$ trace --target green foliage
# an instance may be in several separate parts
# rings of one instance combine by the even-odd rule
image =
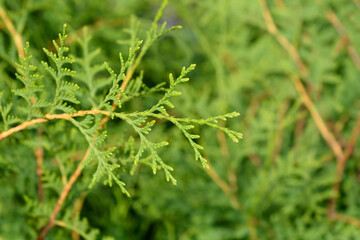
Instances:
[[[3,130],[8,130],[10,124],[11,125],[17,123],[21,120],[17,118],[12,115],[10,115],[10,112],[12,107],[12,103],[9,103],[6,105],[5,106],[1,105],[1,101],[3,97],[4,93],[2,92],[0,92],[0,111],[2,119]]]
[[[155,0],[83,1],[74,0],[56,1],[51,0],[23,1],[3,0],[0,4],[15,27],[25,44],[25,58],[19,57],[13,36],[0,15],[0,134],[25,122],[39,118],[47,120],[29,127],[0,140],[0,239],[35,239],[47,223],[63,189],[79,165],[82,172],[72,187],[55,219],[54,226],[47,234],[47,239],[115,239],[207,239],[211,240],[236,239],[330,239],[360,239],[360,231],[353,223],[360,218],[359,197],[359,141],[355,142],[354,149],[346,164],[336,205],[336,211],[349,217],[347,221],[330,219],[328,215],[329,202],[334,196],[336,160],[293,84],[292,79],[299,77],[323,120],[343,149],[347,148],[357,122],[360,106],[359,58],[360,48],[358,1],[332,0],[313,1],[267,0],[267,5],[280,34],[293,44],[308,71],[301,72],[289,52],[268,30],[269,19],[264,19],[261,1],[231,0],[192,0],[166,1]],[[40,146],[44,152],[41,180],[44,192],[43,200],[39,197],[36,151]],[[50,117],[65,114],[76,114],[59,120]],[[341,25],[334,26],[333,11]],[[69,27],[57,35],[65,22]],[[109,118],[105,125],[100,121]]]
[[[51,214],[51,207],[58,195],[70,190],[72,186],[68,181],[74,181],[75,172],[88,167],[96,169],[91,178],[85,178],[81,187],[82,191],[92,191],[85,188],[84,182],[92,189],[100,180],[111,187],[114,181],[124,194],[130,197],[130,193],[120,177],[127,172],[134,176],[141,165],[150,166],[154,175],[159,169],[164,171],[166,180],[176,184],[176,179],[171,173],[174,169],[160,157],[159,149],[168,145],[167,141],[154,142],[150,136],[156,120],[169,121],[182,131],[195,151],[195,159],[200,160],[203,166],[207,167],[207,161],[199,152],[204,148],[195,141],[201,136],[189,133],[192,126],[182,124],[196,123],[209,126],[224,131],[236,142],[241,137],[241,133],[219,126],[217,120],[238,116],[237,112],[206,119],[181,118],[169,113],[166,108],[175,108],[169,99],[182,94],[176,89],[178,85],[189,80],[186,75],[196,68],[194,64],[187,68],[183,68],[176,80],[171,73],[169,87],[165,82],[148,88],[143,82],[143,72],[133,79],[135,71],[145,54],[158,38],[179,27],[166,28],[165,21],[158,30],[158,22],[168,2],[164,1],[153,22],[144,42],[137,40],[136,30],[129,30],[131,35],[129,52],[126,61],[120,52],[120,70],[117,74],[106,61],[103,65],[95,63],[95,59],[99,54],[99,50],[91,51],[91,44],[87,29],[84,29],[84,36],[79,38],[78,42],[81,50],[81,57],[74,57],[76,53],[69,55],[70,48],[66,46],[67,32],[64,24],[62,34],[58,34],[59,42],[53,40],[55,53],[43,47],[44,52],[51,62],[41,61],[42,68],[39,73],[33,64],[29,43],[25,49],[25,57],[20,57],[16,77],[25,87],[13,90],[14,95],[21,98],[14,97],[7,93],[6,106],[1,108],[1,114],[4,127],[5,140],[0,147],[4,149],[13,136],[9,136],[15,131],[14,138],[20,137],[17,145],[7,149],[8,154],[1,155],[3,163],[11,162],[12,154],[23,144],[25,148],[21,154],[28,154],[32,152],[31,138],[48,139],[42,144],[35,144],[36,148],[46,148],[44,161],[55,157],[57,164],[46,161],[45,165],[37,165],[35,173],[44,172],[38,178],[38,193],[46,191],[45,203],[39,194],[37,200],[28,191],[23,193],[28,205],[25,209],[35,220]],[[80,220],[79,215],[72,217],[72,207],[65,210],[62,217],[50,224],[64,228],[55,235],[59,238],[68,232],[75,232],[85,239],[97,239],[99,231],[89,227],[86,219]],[[128,159],[132,164],[131,171],[121,160],[117,152],[129,153],[126,149],[123,150],[121,142],[107,140],[109,131],[115,137],[119,134],[128,139],[123,142],[131,149]],[[129,104],[147,94],[154,99],[159,98],[153,105],[145,110],[138,107],[127,107],[125,111],[120,111],[124,103]],[[68,159],[73,150],[81,148],[85,158],[75,170],[73,164],[62,163],[61,156],[65,151]],[[51,150],[45,144],[52,144],[52,135],[61,133],[66,132],[70,146],[63,145],[62,139],[55,139],[61,145]],[[109,126],[107,130],[102,130],[107,121],[116,121],[118,126],[126,123],[134,132],[117,132],[117,126]],[[24,233],[23,237],[36,235],[46,225],[46,221],[41,221],[30,230]],[[25,108],[12,108],[11,98],[18,104],[27,103]],[[51,123],[62,119],[68,120],[73,126]],[[50,79],[55,80],[54,89],[38,84],[51,85]],[[28,127],[38,128],[38,132],[26,132]],[[20,129],[25,131],[18,133],[16,123],[20,126],[30,125]],[[79,63],[76,66],[78,73],[71,69],[77,59]],[[80,91],[76,79],[83,87]],[[35,155],[38,161],[44,156]],[[56,194],[47,191],[51,189],[56,190]],[[104,77],[106,69],[110,77]],[[88,146],[88,150],[83,149],[84,143]],[[49,122],[41,126],[36,125],[43,122]],[[92,109],[86,109],[90,102]],[[164,94],[160,98],[157,93]]]
[[[46,70],[53,78],[55,80],[56,86],[54,99],[49,113],[53,113],[56,109],[66,113],[71,113],[75,111],[75,109],[66,103],[80,104],[79,103],[75,96],[75,92],[78,88],[77,84],[72,83],[62,79],[68,76],[71,77],[76,73],[74,71],[62,66],[66,64],[72,64],[75,60],[70,57],[64,55],[69,51],[69,47],[65,47],[65,41],[67,37],[66,32],[66,23],[63,27],[63,33],[59,35],[60,46],[53,39],[53,44],[57,52],[57,55],[44,48],[43,50],[48,57],[52,60],[55,65],[55,69],[46,62],[42,61],[41,63]]]
[[[30,47],[28,42],[27,46],[24,51],[26,56],[24,58],[20,57],[20,64],[18,64],[18,70],[19,74],[16,74],[17,79],[23,83],[24,87],[23,89],[18,89],[14,90],[14,94],[19,96],[23,98],[26,102],[28,111],[27,116],[27,121],[35,117],[40,117],[42,116],[38,108],[48,107],[47,101],[42,100],[37,97],[36,92],[42,92],[43,86],[37,84],[36,82],[42,79],[42,76],[37,73],[33,74],[34,71],[36,71],[36,66],[29,64],[32,57],[29,52]]]

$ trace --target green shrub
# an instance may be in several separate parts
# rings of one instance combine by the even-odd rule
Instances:
[[[360,222],[358,171],[360,115],[360,64],[359,1],[325,0],[320,1],[264,0],[253,1],[239,0],[190,0],[170,1],[167,7],[158,0],[81,1],[77,0],[55,1],[50,0],[26,1],[2,0],[0,4],[0,223],[0,239],[54,239],[280,239],[358,239]],[[235,145],[241,134],[230,129],[241,130],[245,138]],[[236,117],[239,111],[243,116],[224,122],[226,118]],[[58,35],[65,22],[69,28]]]

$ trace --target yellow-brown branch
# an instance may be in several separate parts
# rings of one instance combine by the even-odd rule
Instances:
[[[25,57],[24,49],[23,45],[23,41],[21,35],[17,32],[15,27],[14,26],[14,25],[8,16],[6,12],[3,8],[0,8],[0,16],[3,20],[4,24],[8,30],[14,41],[18,53],[21,57]]]
[[[8,130],[0,133],[0,141],[4,140],[6,138],[15,133],[23,130],[31,126],[51,120],[58,119],[63,119],[68,120],[73,117],[79,117],[87,115],[95,115],[100,114],[108,116],[111,114],[109,112],[96,109],[92,109],[94,110],[84,110],[80,111],[70,114],[62,113],[64,114],[47,114],[46,113],[45,118],[39,118],[24,122],[19,125]]]

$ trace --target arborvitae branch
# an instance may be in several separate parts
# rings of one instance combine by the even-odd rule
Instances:
[[[59,43],[53,41],[56,53],[43,49],[52,63],[41,62],[42,66],[55,83],[55,90],[50,104],[46,103],[44,94],[39,94],[44,88],[38,84],[44,77],[35,72],[37,68],[30,63],[31,57],[28,43],[24,58],[20,58],[17,77],[23,84],[25,88],[12,91],[25,100],[27,111],[26,121],[22,121],[16,127],[11,126],[20,120],[10,116],[12,108],[10,103],[3,107],[1,100],[4,93],[0,93],[0,112],[4,130],[0,134],[0,142],[15,133],[45,122],[47,127],[51,128],[50,120],[67,120],[74,126],[63,130],[70,135],[76,132],[76,144],[87,142],[88,148],[86,153],[72,174],[69,174],[69,181],[64,181],[62,190],[57,186],[59,197],[49,217],[49,221],[42,229],[37,239],[43,239],[51,228],[56,225],[76,231],[83,237],[89,239],[94,238],[95,234],[87,229],[82,221],[76,221],[70,224],[66,218],[56,220],[64,202],[73,186],[82,173],[82,169],[89,164],[95,162],[96,168],[88,186],[93,186],[101,180],[111,186],[114,180],[123,193],[130,196],[124,182],[120,180],[119,168],[125,169],[120,159],[116,157],[115,152],[119,145],[106,146],[108,132],[102,130],[108,120],[113,119],[118,123],[132,130],[139,140],[136,144],[133,136],[129,136],[125,153],[129,155],[132,165],[130,173],[134,174],[138,166],[142,164],[150,166],[154,175],[159,170],[163,170],[167,181],[171,181],[175,186],[176,180],[172,174],[173,169],[167,162],[162,159],[159,149],[168,145],[167,141],[152,141],[150,134],[157,122],[148,118],[163,119],[172,122],[185,136],[194,150],[196,160],[200,160],[203,166],[206,167],[206,161],[201,152],[202,148],[197,141],[200,136],[190,132],[194,124],[206,125],[223,131],[236,142],[241,134],[224,127],[219,126],[217,121],[237,116],[237,113],[227,114],[205,119],[179,118],[171,115],[167,112],[167,108],[174,108],[171,98],[182,94],[176,88],[178,84],[188,82],[187,74],[194,69],[195,65],[183,69],[176,79],[170,74],[170,83],[167,88],[165,82],[150,88],[143,83],[143,72],[133,79],[135,71],[151,45],[164,34],[178,27],[166,29],[166,22],[158,29],[158,21],[168,1],[164,1],[156,16],[143,44],[136,39],[136,34],[132,33],[131,42],[128,56],[126,60],[119,53],[120,63],[120,71],[116,73],[107,63],[100,65],[93,65],[93,61],[98,54],[98,50],[91,52],[89,47],[90,39],[85,29],[84,39],[78,41],[82,51],[82,59],[68,54],[69,48],[64,45],[67,37],[65,24],[61,35],[59,33]],[[134,112],[119,111],[123,103],[154,92],[164,94],[157,102],[145,111],[136,108]],[[49,182],[43,186],[51,187],[57,180],[56,173],[45,169],[44,180]],[[100,89],[105,88],[110,81],[96,77],[105,69],[110,73],[111,86],[102,94],[98,94]],[[85,86],[83,95],[77,93],[79,86],[71,81],[74,77]],[[79,73],[75,76],[75,71],[68,69],[74,62],[77,58]],[[84,108],[83,99],[91,103],[92,109]],[[83,110],[76,111],[71,104],[80,104],[76,107]],[[66,173],[60,171],[62,176],[66,177]],[[45,85],[48,79],[44,78]],[[40,111],[41,108],[49,111]]]
[[[99,56],[100,52],[99,48],[91,52],[89,44],[92,37],[88,33],[87,26],[83,30],[83,37],[78,39],[78,42],[82,50],[82,57],[75,57],[76,62],[80,67],[79,71],[73,76],[78,80],[86,85],[88,89],[87,89],[90,94],[86,94],[86,98],[91,102],[92,107],[96,107],[98,105],[97,100],[96,93],[105,86],[109,84],[108,79],[97,77],[97,74],[105,70],[104,64],[93,64],[94,60]]]
[[[57,55],[44,48],[43,50],[46,54],[54,63],[56,69],[50,66],[46,62],[42,62],[43,66],[54,79],[56,84],[55,96],[51,107],[50,113],[53,113],[56,109],[66,113],[70,113],[74,112],[74,108],[66,104],[66,102],[74,103],[75,104],[79,104],[79,102],[76,98],[74,94],[77,89],[78,91],[78,85],[67,81],[62,79],[68,76],[72,77],[76,72],[67,68],[63,67],[66,64],[70,64],[74,63],[74,59],[64,55],[69,51],[69,47],[65,47],[65,41],[67,37],[66,30],[66,23],[63,28],[63,33],[59,35],[60,42],[60,46],[53,39],[53,44],[57,52]]]
[[[38,85],[38,81],[40,81],[43,77],[36,72],[35,72],[37,68],[33,65],[30,64],[31,57],[29,50],[30,46],[28,42],[24,51],[25,53],[25,57],[20,57],[20,64],[18,64],[18,74],[16,74],[17,79],[23,83],[24,87],[23,89],[17,89],[12,92],[26,100],[28,112],[27,115],[27,120],[31,120],[34,116],[37,117],[43,116],[39,109],[40,108],[48,107],[50,105],[46,101],[42,100],[37,97],[36,93],[42,91],[44,86],[42,85]]]
[[[12,108],[12,103],[9,103],[5,106],[2,105],[2,100],[4,93],[2,92],[0,92],[0,112],[3,123],[3,127],[4,131],[7,131],[10,125],[20,122],[21,120],[12,115],[10,115],[10,112]],[[0,142],[1,140],[1,133],[0,135]]]

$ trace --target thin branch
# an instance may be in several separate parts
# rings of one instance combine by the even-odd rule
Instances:
[[[333,186],[333,190],[335,193],[335,197],[330,200],[329,206],[330,212],[330,216],[335,214],[335,210],[336,206],[337,196],[339,192],[341,182],[345,168],[346,163],[348,159],[351,155],[355,146],[359,134],[360,128],[360,112],[357,121],[348,144],[345,150],[344,157],[342,161],[337,161],[336,172],[336,180]],[[360,70],[360,58],[351,42],[349,37],[345,30],[343,25],[333,10],[329,10],[326,15],[330,22],[334,27],[343,40],[347,47],[347,51],[349,56],[358,70]],[[355,4],[359,2],[354,2]]]
[[[275,0],[275,5],[276,3],[277,8],[285,8],[285,5],[283,1],[281,0]]]
[[[80,111],[70,114],[62,113],[64,114],[47,114],[46,113],[45,118],[40,118],[34,119],[30,121],[26,121],[17,126],[10,129],[6,131],[1,132],[0,135],[0,141],[4,140],[6,138],[15,133],[23,130],[31,126],[51,120],[58,119],[63,119],[68,120],[73,117],[79,117],[87,115],[95,115],[100,114],[108,116],[111,114],[109,112],[96,109],[92,109],[94,110],[84,110]]]
[[[257,219],[253,218],[255,217],[250,216],[248,219],[247,223],[250,233],[250,239],[252,240],[256,240],[260,239],[258,237],[256,225],[257,223]]]
[[[222,131],[218,131],[217,134],[217,138],[220,148],[222,155],[227,159],[231,158],[230,157],[230,152],[228,146],[226,142],[226,137],[224,132]],[[228,173],[229,187],[230,187],[232,192],[236,192],[238,188],[237,183],[237,176],[235,170],[230,167],[229,166]],[[221,127],[225,127],[225,122],[220,122]]]
[[[258,167],[259,166],[262,164],[262,161],[260,157],[255,153],[252,153],[248,154],[248,156],[251,161],[251,162],[253,165]]]
[[[245,126],[245,128],[249,127],[250,122],[254,119],[259,109],[260,105],[262,101],[270,96],[270,94],[268,91],[264,91],[262,92],[256,96],[251,98],[252,99],[247,110],[243,121]]]
[[[226,136],[224,132],[219,130],[217,133],[217,138],[220,148],[221,152],[224,157],[228,159],[230,156],[229,149],[226,142]],[[219,124],[223,127],[225,127],[224,121]]]
[[[342,149],[340,145],[336,140],[334,136],[329,130],[321,116],[317,110],[315,105],[314,104],[311,100],[299,78],[295,77],[292,79],[296,89],[300,95],[303,102],[306,107],[310,113],[316,125],[322,136],[329,146],[330,146],[338,160],[339,161],[343,161],[344,157],[344,154]]]
[[[21,36],[16,30],[13,23],[12,22],[4,9],[0,7],[0,16],[3,20],[6,27],[9,31],[14,41],[18,53],[21,57],[25,57],[24,49],[23,45],[23,41]]]
[[[294,85],[296,89],[300,95],[303,102],[306,107],[310,113],[319,131],[324,139],[331,148],[337,158],[338,164],[341,168],[345,161],[345,157],[342,149],[340,145],[336,140],[333,134],[329,130],[321,116],[317,110],[315,105],[312,101],[305,88],[303,84],[299,78],[295,77],[293,80]],[[288,39],[279,32],[274,22],[271,14],[268,8],[266,0],[259,0],[262,9],[262,13],[265,20],[268,31],[271,33],[289,54],[295,63],[297,67],[301,77],[308,78],[308,70],[295,47],[290,43]],[[329,216],[335,214],[336,202],[337,196],[330,201],[329,206]],[[336,178],[334,187],[341,183],[341,179],[337,177],[342,176],[341,169],[337,169]]]
[[[88,156],[90,152],[90,148],[88,148],[83,158],[70,178],[68,182],[64,187],[56,204],[50,216],[48,223],[42,230],[40,234],[37,239],[38,240],[43,240],[49,230],[54,226],[55,226],[55,219],[59,211],[60,211],[64,201],[68,195],[73,185],[76,181],[80,175],[82,171],[83,165]]]
[[[337,214],[334,214],[331,218],[331,220],[336,221],[344,222],[354,226],[358,228],[360,228],[360,220],[356,218],[348,216],[341,214],[335,213]]]
[[[360,131],[360,112],[357,119],[357,121],[353,130],[349,141],[347,146],[345,150],[344,158],[342,161],[338,161],[337,163],[336,170],[336,175],[335,180],[336,180],[333,186],[333,190],[335,193],[335,197],[331,199],[328,206],[329,206],[329,217],[333,217],[335,213],[336,215],[335,210],[337,198],[338,192],[339,194],[340,186],[341,182],[345,168],[346,163],[349,158],[351,155],[356,144]]]
[[[237,174],[235,169],[229,168],[228,173],[228,177],[229,185],[232,190],[234,193],[237,192],[238,188]]]
[[[84,203],[87,192],[86,193],[85,191],[80,194],[80,197],[75,200],[74,207],[71,220],[72,221],[78,217],[79,216]],[[72,236],[72,240],[79,240],[80,238],[80,234],[77,232],[76,231],[72,231],[71,236]]]
[[[259,0],[262,9],[262,13],[266,23],[266,26],[268,30],[277,40],[282,46],[289,54],[294,61],[301,75],[301,76],[305,76],[308,74],[308,70],[306,66],[302,60],[296,48],[290,43],[288,39],[279,32],[277,27],[267,6],[266,0]]]
[[[228,183],[223,180],[217,173],[214,169],[209,160],[207,162],[209,167],[207,170],[206,168],[206,172],[214,182],[218,185],[228,198],[230,201],[231,205],[234,209],[238,210],[242,209],[242,207],[239,202],[237,198],[234,194],[231,187],[230,187]]]
[[[303,105],[302,105],[299,111],[300,111],[300,117],[297,122],[295,127],[294,136],[295,139],[293,147],[294,146],[297,144],[298,140],[303,133],[305,127],[306,121],[307,116],[308,112]]]
[[[311,115],[318,129],[323,137],[327,143],[332,149],[338,160],[344,159],[344,155],[341,147],[333,135],[329,130],[321,116],[317,110],[315,105],[312,101],[300,79],[298,78],[293,78],[293,82],[297,91],[298,91],[304,104],[307,108]],[[301,76],[307,76],[308,71],[299,54],[295,47],[289,42],[287,38],[280,34],[274,22],[265,0],[259,0],[261,4],[263,14],[268,30],[278,41],[282,45],[292,58],[296,64],[298,68],[299,72]]]
[[[360,113],[359,111],[357,120],[353,130],[349,141],[345,150],[345,159],[348,159],[351,155],[352,154],[359,136],[360,132]]]
[[[25,129],[33,125],[45,122],[49,121],[47,120],[49,119],[40,118],[29,121],[26,121],[21,124],[6,131],[1,132],[0,135],[0,141],[4,140],[4,139],[13,134],[20,131]]]
[[[66,185],[68,181],[66,175],[65,171],[64,166],[61,161],[61,159],[60,161],[57,157],[53,159],[55,161],[59,168],[61,176],[61,180],[63,185]]]
[[[38,146],[35,150],[34,152],[36,159],[36,171],[38,179],[38,198],[39,202],[42,202],[44,197],[44,190],[42,181],[43,173],[43,165],[44,151],[42,146]],[[38,133],[39,139],[41,135],[41,130],[39,130]]]
[[[274,149],[271,158],[272,161],[276,161],[276,160],[280,154],[283,140],[283,136],[284,122],[284,118],[288,109],[289,105],[289,101],[287,100],[286,100],[279,109],[278,112],[278,118],[277,129],[275,134],[274,145]]]
[[[345,30],[344,26],[338,18],[334,11],[330,10],[331,11],[328,11],[326,15],[331,24],[332,24],[338,33],[342,38],[342,42],[344,42],[347,46],[348,55],[349,55],[353,62],[355,66],[359,71],[360,69],[360,58],[358,54],[357,53],[355,48],[351,42],[349,37]]]
[[[353,0],[353,2],[358,9],[360,9],[360,2],[357,0]]]

